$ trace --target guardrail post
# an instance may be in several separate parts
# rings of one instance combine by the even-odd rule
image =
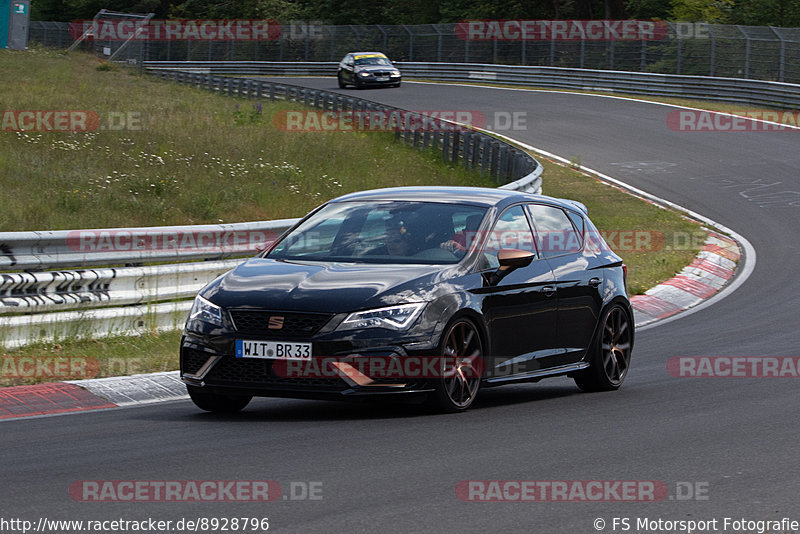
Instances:
[[[498,176],[498,171],[499,163],[498,159],[499,151],[499,143],[493,141],[491,144],[490,153],[490,166],[489,173],[497,182]]]
[[[458,160],[460,153],[460,146],[463,141],[462,135],[457,129],[453,134],[453,139],[452,152],[450,161],[454,163]]]
[[[485,175],[489,174],[490,164],[490,154],[489,137],[482,134],[480,142],[480,163],[481,173]]]
[[[498,156],[498,167],[497,182],[499,183],[507,178],[508,166],[508,150],[507,146],[503,145],[499,147]]]
[[[450,146],[452,134],[448,131],[443,133],[442,148],[442,158],[443,162],[447,162],[447,159],[449,155],[450,150]]]
[[[462,157],[464,166],[467,170],[470,168],[472,160],[472,153],[474,149],[473,144],[474,134],[467,132],[465,132],[462,137],[463,137],[463,155]]]

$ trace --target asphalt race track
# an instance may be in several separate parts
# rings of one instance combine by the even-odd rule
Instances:
[[[759,520],[789,518],[800,521],[798,449],[798,378],[675,378],[666,371],[667,359],[678,356],[799,356],[800,258],[795,231],[800,225],[800,131],[715,133],[672,131],[665,120],[672,107],[597,96],[409,83],[400,88],[341,92],[413,110],[467,110],[484,112],[491,123],[495,113],[526,112],[527,129],[501,133],[590,167],[709,217],[743,235],[758,251],[754,272],[736,292],[692,315],[639,331],[628,380],[618,393],[583,394],[566,378],[483,391],[476,404],[466,414],[433,416],[413,406],[344,404],[293,400],[256,399],[241,415],[226,417],[202,413],[188,401],[0,423],[3,479],[0,500],[3,517],[66,519],[177,519],[205,517],[269,517],[270,532],[516,532],[590,534],[603,518],[606,532],[615,531],[614,518],[628,518],[635,533],[637,520],[716,520],[719,532],[724,518]],[[80,480],[275,480],[283,487],[283,498],[270,503],[86,503],[71,498],[69,485]],[[663,481],[671,494],[659,502],[462,502],[456,495],[456,485],[469,480],[556,480]],[[281,79],[288,82],[337,91],[335,79]],[[322,482],[319,499],[303,499],[302,483]]]

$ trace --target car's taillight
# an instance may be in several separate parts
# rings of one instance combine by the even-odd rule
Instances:
[[[623,280],[626,287],[627,287],[627,276],[628,272],[627,265],[623,263],[622,265],[623,275]]]

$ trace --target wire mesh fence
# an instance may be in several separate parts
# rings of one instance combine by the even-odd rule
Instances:
[[[469,40],[460,35],[456,24],[400,25],[321,25],[298,30],[299,25],[285,25],[279,35],[267,40],[159,40],[147,39],[86,41],[82,46],[102,56],[134,62],[149,61],[338,61],[348,52],[363,50],[382,51],[395,61],[420,62],[483,63],[515,65],[530,65],[727,77],[800,83],[800,28],[787,28],[691,23],[666,23],[666,32],[657,39],[623,40],[584,39],[568,40]],[[67,23],[30,22],[30,40],[54,47],[69,47],[76,39],[76,28]]]

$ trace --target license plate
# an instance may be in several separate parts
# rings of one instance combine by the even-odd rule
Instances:
[[[251,358],[285,360],[311,360],[312,356],[312,343],[303,343],[276,341],[236,340],[235,345],[236,350],[235,355],[238,358]]]
[[[381,82],[389,81],[389,77],[376,77],[376,81]]]

